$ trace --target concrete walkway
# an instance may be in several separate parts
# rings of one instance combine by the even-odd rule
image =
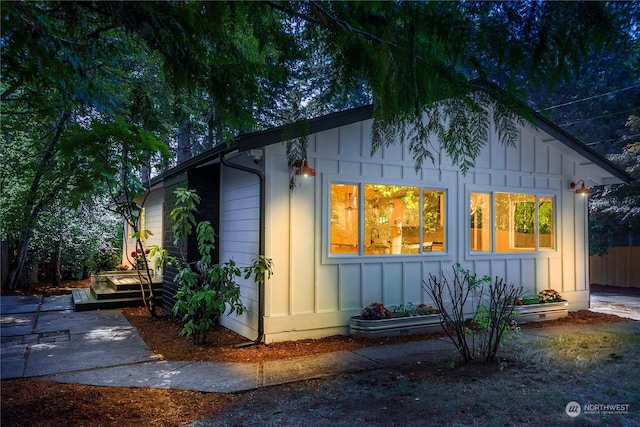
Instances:
[[[640,321],[640,289],[636,288],[626,288],[602,286],[593,286],[590,296],[591,310],[593,311],[616,315]]]
[[[168,362],[158,359],[119,310],[108,310],[85,312],[73,312],[71,296],[43,297],[12,297],[2,296],[0,309],[1,329],[1,380],[20,377],[48,380],[57,382],[107,386],[168,388],[209,392],[237,392],[290,382],[333,375],[340,373],[376,369],[385,367],[426,362],[455,354],[455,347],[446,339],[440,339],[371,347],[353,351],[343,351],[271,362],[251,363]],[[585,334],[619,332],[624,333],[640,333],[640,322],[631,321],[623,323],[532,329],[524,330],[523,338],[534,340],[565,334]]]

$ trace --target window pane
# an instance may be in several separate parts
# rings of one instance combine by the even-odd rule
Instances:
[[[491,196],[487,193],[471,193],[470,198],[470,247],[471,251],[491,251]]]
[[[364,214],[365,222],[364,231],[365,255],[419,253],[420,243],[419,229],[420,225],[420,213],[419,208],[420,196],[419,187],[381,185],[368,184],[364,185]]]
[[[146,240],[147,236],[146,228],[145,209],[146,208],[141,208],[139,222],[140,236],[140,240],[142,241]]]
[[[331,205],[330,214],[330,250],[332,254],[349,253],[358,253],[358,232],[359,228],[358,223],[359,219],[358,210],[358,185],[342,184],[331,184],[330,205]]]
[[[534,251],[536,248],[536,231],[535,227],[536,221],[536,199],[534,195],[526,194],[500,193],[495,193],[495,204],[496,216],[495,220],[496,238],[496,251],[500,252],[515,251]]]
[[[445,251],[445,195],[444,191],[430,190],[423,190],[423,251]]]
[[[554,201],[552,197],[540,197],[538,200],[538,214],[539,232],[538,237],[540,249],[555,249],[554,224]]]

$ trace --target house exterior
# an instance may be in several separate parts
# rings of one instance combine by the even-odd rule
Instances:
[[[143,206],[140,216],[138,227],[141,230],[149,230],[149,232],[143,235],[142,241],[145,246],[157,245],[161,247],[164,246],[163,236],[164,208],[164,191],[163,182],[159,181],[152,186],[144,199],[135,201]],[[135,259],[131,256],[131,252],[136,251],[136,242],[133,236],[133,228],[125,222],[123,235],[122,262],[123,265],[131,266]]]
[[[471,171],[464,176],[444,152],[436,153],[436,161],[416,171],[406,144],[398,143],[371,155],[371,107],[363,107],[310,120],[307,163],[316,170],[315,178],[292,174],[288,167],[283,139],[284,127],[240,136],[231,147],[217,147],[154,179],[152,192],[161,187],[164,193],[164,246],[171,248],[170,223],[171,191],[180,186],[195,188],[203,199],[200,211],[211,220],[219,236],[217,241],[218,261],[234,259],[238,265],[248,265],[259,252],[273,260],[274,274],[260,290],[255,283],[241,281],[243,301],[249,310],[241,316],[225,316],[220,323],[246,337],[268,342],[348,334],[349,318],[374,301],[387,305],[432,303],[422,285],[423,278],[450,269],[456,262],[479,276],[499,277],[525,288],[531,295],[549,287],[559,291],[569,303],[570,311],[589,308],[587,197],[577,194],[569,183],[581,180],[589,186],[629,182],[630,176],[535,112],[536,127],[522,126],[516,147],[504,146],[493,132]],[[166,271],[163,308],[169,311],[173,303],[172,272]],[[162,205],[160,199],[150,198],[155,207]]]

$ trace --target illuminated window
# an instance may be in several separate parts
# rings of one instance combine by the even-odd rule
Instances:
[[[423,250],[428,251],[445,251],[445,195],[444,191],[436,190],[423,190]]]
[[[534,251],[536,248],[536,236],[535,232],[536,224],[536,210],[535,195],[527,194],[505,193],[495,193],[495,210],[496,248],[496,252],[527,251]]]
[[[538,243],[539,249],[555,249],[555,240],[554,219],[555,215],[554,210],[554,199],[551,197],[538,197]]]
[[[359,227],[358,198],[358,194],[359,186],[348,184],[331,184],[330,231],[330,239],[331,253],[337,254],[346,253],[358,253],[358,231]]]
[[[471,251],[491,251],[491,195],[487,193],[471,193],[470,202],[470,245]]]
[[[330,252],[334,254],[351,253],[369,255],[402,254],[417,254],[427,251],[445,251],[445,191],[422,189],[418,187],[371,184],[363,184],[363,201],[358,199],[360,185],[331,183],[330,220]],[[360,221],[364,221],[363,228],[360,227]],[[361,240],[359,234],[361,229],[363,234]],[[363,209],[361,218],[359,209]],[[361,251],[358,244],[362,244]]]
[[[470,193],[470,251],[492,251],[491,241],[492,237],[489,225],[493,223],[493,229],[495,241],[494,252],[529,252],[539,250],[550,250],[555,249],[555,224],[554,197],[539,197],[533,194],[508,193],[496,192],[493,196],[493,205],[494,219],[491,218],[492,211],[491,194],[487,193]]]

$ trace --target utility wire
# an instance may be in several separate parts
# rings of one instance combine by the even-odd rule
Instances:
[[[621,141],[622,138],[612,138],[614,139],[610,139],[602,141],[598,141],[589,143],[585,143],[585,145],[590,146],[606,143],[617,141]],[[640,137],[640,134],[634,134],[636,135],[631,135],[625,137],[628,139],[634,138],[636,137]]]
[[[593,117],[564,124],[558,126],[562,128],[582,123],[600,119],[612,116],[614,116],[622,114],[626,114],[637,110],[636,108],[631,108],[633,109],[630,109],[618,112],[606,114],[604,115]]]
[[[593,96],[568,102],[561,104],[556,105],[537,110],[537,112],[546,111],[562,107],[589,100],[594,99],[605,96],[615,93],[624,91],[640,87],[640,84],[635,85],[624,88]]]

